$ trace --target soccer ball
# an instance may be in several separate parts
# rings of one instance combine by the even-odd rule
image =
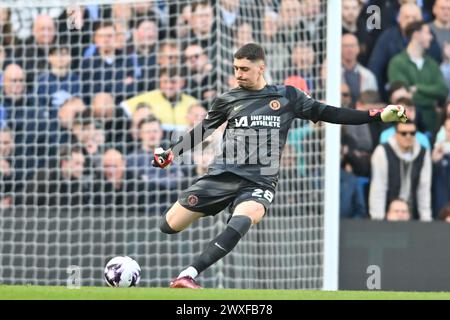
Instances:
[[[105,268],[104,273],[104,277],[107,284],[112,287],[130,287],[135,286],[139,283],[141,270],[139,264],[133,259],[127,256],[117,256],[108,261]]]

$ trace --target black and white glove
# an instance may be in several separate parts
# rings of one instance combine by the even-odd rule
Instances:
[[[165,150],[164,149],[159,147],[155,149],[154,154],[154,158],[152,161],[152,165],[155,167],[164,168],[168,166],[173,162],[174,156],[174,155],[171,149]]]

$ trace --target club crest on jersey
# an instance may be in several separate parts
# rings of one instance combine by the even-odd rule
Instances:
[[[189,205],[191,206],[195,206],[198,202],[198,197],[194,195],[190,195],[187,200]]]
[[[271,101],[270,101],[269,105],[271,109],[276,110],[280,109],[281,105],[279,101],[277,100],[273,100]]]

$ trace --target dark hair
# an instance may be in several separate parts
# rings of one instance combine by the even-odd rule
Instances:
[[[93,124],[97,127],[97,124],[91,109],[87,109],[82,112],[77,113],[74,119],[73,124],[73,125],[78,124],[85,126]]]
[[[404,82],[400,81],[394,81],[389,85],[389,89],[388,93],[389,97],[390,98],[394,92],[402,88],[406,88],[404,89],[408,90],[408,87]]]
[[[192,4],[191,5],[191,12],[195,12],[196,11],[198,7],[203,6],[210,6],[210,2],[207,0],[201,0],[197,1]]]
[[[380,96],[377,91],[371,90],[367,90],[362,92],[361,91],[359,98],[358,97],[358,102],[364,104],[377,104],[382,103]]]
[[[142,23],[147,22],[151,22],[153,23],[158,27],[157,19],[154,13],[152,12],[150,12],[144,16],[138,16],[137,19],[132,19],[129,24],[130,28],[133,28],[138,29]]]
[[[72,158],[72,154],[75,153],[83,153],[83,150],[81,146],[77,144],[73,145],[67,144],[60,147],[59,152],[60,161],[65,160],[69,160]]]
[[[93,30],[95,34],[99,29],[109,27],[115,28],[113,21],[109,19],[105,19],[107,20],[97,20],[95,23],[94,21]]]
[[[416,126],[417,129],[417,127],[416,123],[412,121],[409,119],[405,122],[404,123],[399,121],[395,123],[395,128],[397,133],[398,127],[401,124],[412,124]]]
[[[49,56],[50,55],[57,53],[62,53],[60,52],[64,51],[69,54],[70,54],[70,50],[68,46],[69,45],[63,44],[58,44],[60,45],[55,45],[51,46],[48,52]]]
[[[163,52],[161,51],[167,46],[173,48],[175,48],[179,50],[180,46],[179,42],[176,39],[172,38],[168,38],[160,42],[159,48],[159,52]]]
[[[414,33],[420,31],[425,24],[426,26],[426,22],[422,21],[414,21],[407,25],[407,26],[405,29],[405,34],[408,39],[411,39]]]
[[[411,217],[411,212],[410,207],[407,201],[401,198],[395,198],[391,200],[388,205],[388,211],[390,210],[391,206],[393,203],[394,202],[401,202],[406,204],[408,209],[409,216]]]
[[[236,59],[247,59],[253,62],[259,60],[265,61],[265,53],[263,48],[259,45],[255,43],[248,43],[239,48],[234,55],[235,60]]]
[[[398,99],[395,103],[395,104],[411,107],[415,107],[415,105],[413,101],[409,98],[405,97],[402,97]]]
[[[138,129],[141,130],[141,128],[144,124],[148,123],[157,122],[161,127],[161,121],[159,119],[152,115],[149,115],[141,120],[138,124]]]

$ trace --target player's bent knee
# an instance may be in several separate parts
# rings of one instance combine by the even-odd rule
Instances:
[[[167,234],[175,234],[181,231],[181,230],[179,231],[175,230],[171,227],[167,221],[166,217],[164,216],[161,220],[160,225],[159,227],[161,232]]]
[[[252,225],[254,225],[260,222],[265,214],[265,208],[262,204],[255,201],[247,201],[239,204],[236,208],[234,212],[233,216],[243,215],[248,217],[252,220]]]

